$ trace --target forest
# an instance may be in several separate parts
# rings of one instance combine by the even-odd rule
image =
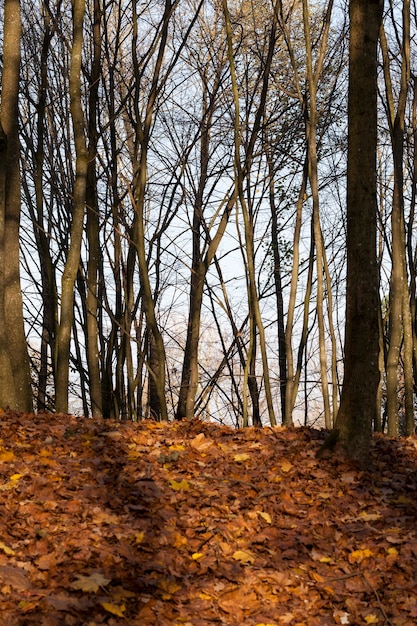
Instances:
[[[163,421],[195,417],[237,427],[285,424],[333,428],[344,417],[342,385],[373,388],[366,419],[375,431],[395,436],[414,433],[415,389],[417,378],[416,282],[417,82],[415,71],[416,4],[408,0],[364,3],[348,2],[295,0],[151,0],[139,3],[132,0],[49,0],[34,2],[6,0],[0,9],[1,76],[0,197],[0,405],[20,411],[56,412],[136,422],[148,417]],[[356,336],[374,338],[361,354],[351,345]],[[349,309],[349,298],[356,286],[360,312]],[[364,25],[354,17],[355,7],[368,13]],[[369,32],[357,46],[355,36],[362,28]],[[360,52],[355,69],[355,44]],[[369,372],[361,366],[371,360]]]
[[[415,415],[417,375],[416,238],[417,148],[416,1],[405,0],[4,0],[0,7],[0,621],[7,626],[174,626],[254,626],[415,625],[417,617],[417,445]]]

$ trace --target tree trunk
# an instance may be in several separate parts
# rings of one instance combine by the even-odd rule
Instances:
[[[334,432],[346,449],[348,456],[366,467],[369,461],[368,454],[372,433],[379,379],[378,360],[379,349],[378,310],[379,303],[378,292],[379,281],[376,248],[377,203],[376,168],[377,124],[377,45],[382,16],[382,0],[351,0],[349,6],[350,22],[348,131],[347,218],[347,287],[345,349],[345,369],[340,408]]]
[[[81,75],[82,59],[83,27],[85,8],[85,0],[73,0],[73,37],[71,54],[70,85],[71,115],[73,128],[76,158],[76,166],[73,196],[73,210],[71,230],[71,240],[62,278],[60,319],[58,331],[56,351],[56,412],[68,413],[68,408],[69,365],[71,333],[74,314],[74,288],[78,272],[83,231],[83,224],[85,209],[87,172],[88,168],[88,154],[85,135],[85,122],[81,99]]]
[[[4,0],[4,11],[3,71],[1,85],[0,125],[2,130],[1,179],[1,239],[0,244],[3,261],[1,271],[4,278],[1,291],[2,305],[0,324],[5,335],[6,345],[0,350],[3,355],[5,369],[2,376],[6,385],[2,393],[12,408],[28,412],[32,410],[32,394],[29,362],[24,327],[22,295],[20,281],[20,255],[19,236],[21,201],[20,168],[20,150],[18,120],[18,100],[20,69],[20,51],[21,25],[20,4],[19,0]],[[7,384],[10,366],[13,377],[13,384]],[[8,351],[9,358],[5,358],[4,347]],[[11,388],[14,385],[14,394]]]
[[[87,209],[87,231],[88,249],[86,314],[87,360],[89,376],[89,388],[92,417],[101,418],[103,414],[102,399],[102,391],[98,339],[98,273],[100,257],[99,228],[99,212],[97,196],[96,163],[97,141],[97,126],[98,92],[101,68],[101,12],[99,0],[94,0],[93,52],[93,61],[89,94],[89,155],[87,175],[86,201]]]

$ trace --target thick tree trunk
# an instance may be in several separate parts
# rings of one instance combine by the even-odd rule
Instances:
[[[345,370],[341,401],[335,432],[346,448],[348,455],[365,466],[369,460],[368,451],[371,439],[379,380],[378,358],[379,350],[378,309],[379,304],[378,291],[379,282],[376,249],[377,202],[376,193],[377,100],[377,45],[382,15],[382,0],[350,0],[350,21],[348,137],[347,224],[347,292],[345,346]]]
[[[0,125],[2,130],[1,179],[1,232],[2,276],[4,280],[1,291],[3,319],[0,320],[6,343],[0,351],[5,359],[4,348],[8,353],[9,357],[4,364],[5,369],[1,377],[8,379],[7,373],[11,367],[13,379],[14,393],[6,393],[6,389],[12,387],[8,385],[0,393],[8,398],[10,406],[17,410],[30,411],[32,407],[32,394],[29,361],[24,329],[23,308],[20,280],[20,255],[19,236],[21,201],[20,172],[20,148],[18,130],[18,100],[20,69],[20,54],[21,20],[19,0],[5,0],[4,7],[3,71],[1,85]]]

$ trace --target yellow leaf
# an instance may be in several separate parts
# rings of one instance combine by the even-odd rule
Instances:
[[[283,460],[281,464],[281,469],[284,473],[288,473],[293,467],[292,463],[287,460]]]
[[[364,550],[359,549],[354,551],[350,554],[350,560],[353,561],[361,561],[366,558],[373,556],[373,555],[372,551],[368,549],[364,549]]]
[[[192,553],[191,558],[194,560],[199,560],[205,555],[202,553],[196,552],[198,553]]]
[[[163,591],[170,595],[174,594],[182,588],[175,580],[165,579],[163,579],[158,582],[158,587]]]
[[[6,555],[10,556],[15,555],[15,554],[14,550],[5,545],[4,543],[0,541],[0,550],[2,550]]]
[[[248,563],[253,564],[255,561],[255,557],[250,551],[244,550],[238,550],[234,552],[233,557],[236,560],[243,563]]]
[[[89,576],[77,575],[78,580],[77,580],[70,584],[72,588],[86,592],[97,593],[100,587],[104,587],[111,582],[111,579],[107,579],[99,573],[94,573]]]
[[[257,511],[258,515],[265,521],[269,524],[273,523],[272,522],[271,517],[269,514],[269,513],[262,511]]]
[[[360,512],[359,518],[364,521],[375,521],[379,519],[381,519],[382,515],[379,513],[370,513],[362,512],[361,514]]]
[[[240,463],[246,461],[250,459],[250,456],[246,453],[239,453],[241,454],[236,454],[234,457],[234,461]]]
[[[398,551],[397,550],[395,547],[391,547],[387,549],[387,554],[392,555],[398,555]]]
[[[372,614],[368,614],[365,618],[366,623],[369,624],[376,624],[380,621],[378,617],[376,615]]]
[[[20,478],[24,476],[24,474],[21,474],[17,473],[10,476],[10,481],[13,482],[17,482]]]
[[[123,604],[119,606],[110,603],[104,602],[100,602],[101,606],[108,612],[117,616],[122,617],[127,607]]]
[[[140,531],[135,534],[135,545],[142,543],[144,539],[145,534],[144,531]]]
[[[198,597],[203,600],[211,600],[212,598],[213,597],[204,592],[199,592]]]
[[[178,482],[174,479],[170,479],[170,484],[171,488],[177,491],[182,491],[189,490],[190,486],[188,482],[184,479],[179,482]]]
[[[13,460],[14,460],[15,456],[14,457],[14,452],[10,450],[0,450],[0,462],[9,462]]]
[[[183,451],[185,450],[185,446],[182,444],[174,444],[169,446],[169,450],[174,451]]]

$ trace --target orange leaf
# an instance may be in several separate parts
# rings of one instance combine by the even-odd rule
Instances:
[[[0,450],[0,462],[9,462],[13,460],[14,460],[15,456],[14,457],[14,452],[10,450]]]

